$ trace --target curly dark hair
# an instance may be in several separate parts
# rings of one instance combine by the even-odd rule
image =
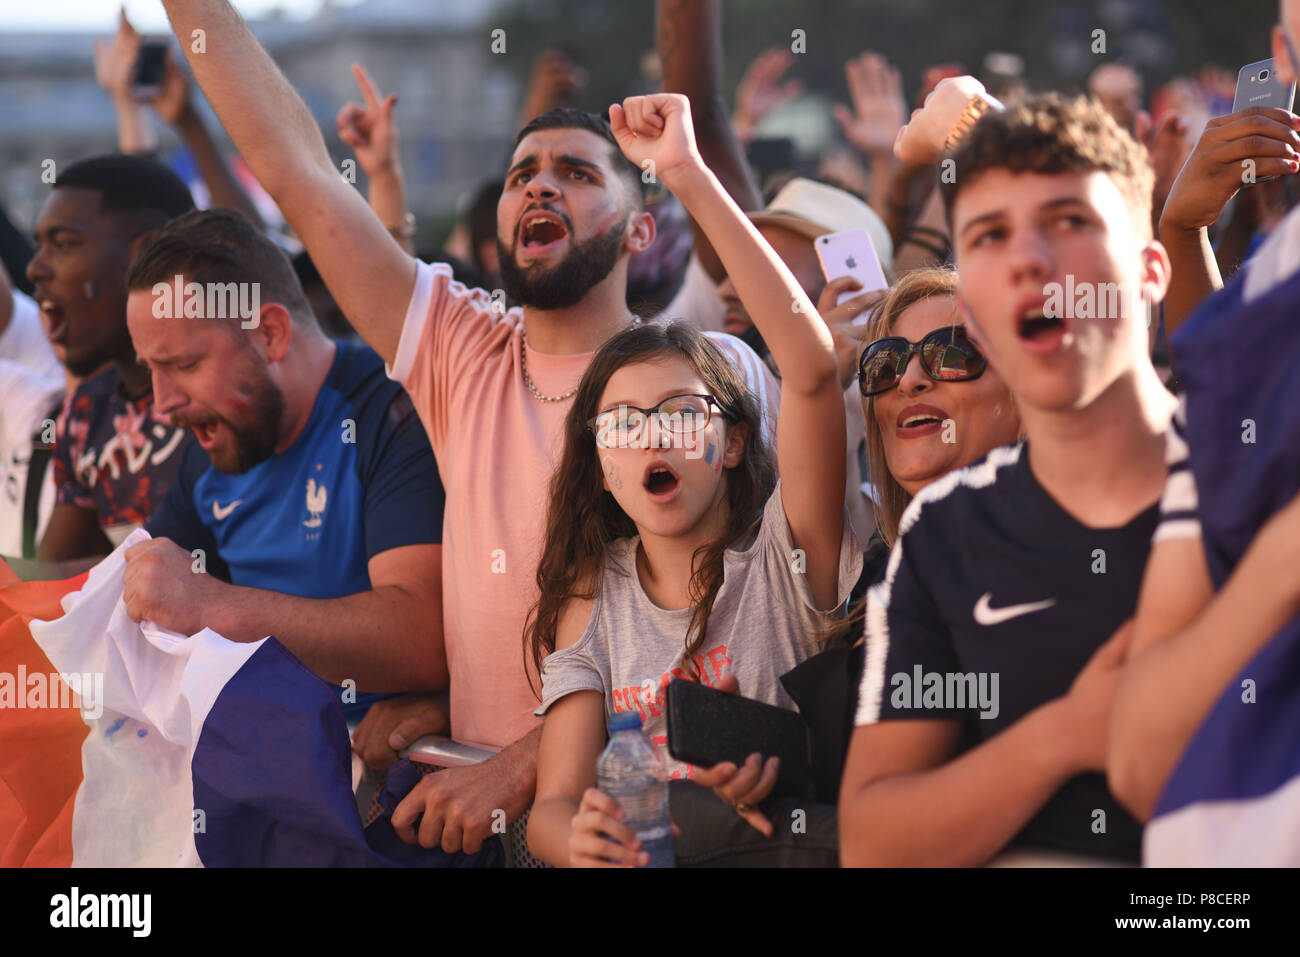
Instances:
[[[939,184],[951,230],[953,205],[961,190],[975,181],[982,172],[1002,168],[1012,173],[1056,173],[1100,171],[1109,175],[1127,200],[1137,222],[1149,235],[1154,174],[1146,148],[1125,131],[1097,100],[1082,96],[1070,98],[1052,92],[1034,97],[1013,108],[985,113],[951,155],[956,176]]]

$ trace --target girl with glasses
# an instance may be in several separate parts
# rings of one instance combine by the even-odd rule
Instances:
[[[817,637],[841,614],[861,567],[861,552],[844,517],[845,410],[830,334],[796,280],[698,157],[685,97],[659,94],[632,98],[611,109],[611,126],[627,158],[644,170],[648,162],[708,236],[784,374],[775,461],[763,438],[759,409],[735,369],[703,335],[684,323],[636,326],[608,341],[587,368],[566,421],[563,447],[554,477],[538,580],[541,593],[525,628],[526,657],[540,674],[542,727],[536,796],[527,833],[533,854],[556,865],[641,865],[647,858],[633,834],[620,821],[616,802],[594,788],[596,760],[605,743],[607,717],[618,712],[640,713],[643,729],[673,777],[704,779],[757,827],[772,826],[745,798],[750,791],[770,790],[779,770],[774,759],[700,770],[670,759],[666,747],[665,687],[674,678],[735,687],[750,698],[794,709],[778,678],[818,649]]]

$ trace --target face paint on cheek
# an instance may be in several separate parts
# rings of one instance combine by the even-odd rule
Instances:
[[[723,456],[718,452],[717,447],[711,440],[707,446],[704,455],[705,462],[712,467],[715,473],[720,472],[722,466]]]
[[[93,300],[98,298],[99,292],[99,285],[97,280],[91,279],[85,283],[84,291],[87,298]]]
[[[610,214],[601,222],[596,231],[596,238],[602,238],[619,218],[619,213],[616,211]]]
[[[621,477],[621,472],[617,464],[611,460],[606,460],[603,464],[603,470],[610,485],[615,490],[622,490],[623,486],[623,481]]]

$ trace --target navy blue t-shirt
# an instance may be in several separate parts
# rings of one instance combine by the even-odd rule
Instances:
[[[1065,695],[1089,658],[1136,610],[1142,575],[1160,510],[1156,503],[1119,528],[1090,528],[1079,523],[1042,488],[1030,469],[1027,447],[1023,444],[995,449],[981,462],[943,477],[920,492],[903,517],[884,580],[870,590],[866,615],[866,651],[855,724],[902,719],[959,720],[967,747],[983,743],[1044,703]],[[1100,857],[1138,861],[1141,828],[1110,793],[1103,773],[1086,773],[1067,780],[1012,842]]]
[[[369,590],[368,559],[400,546],[441,543],[445,494],[427,437],[406,391],[387,378],[382,360],[367,347],[336,341],[336,355],[303,431],[290,448],[238,476],[218,472],[199,443],[191,443],[169,492],[147,526],[153,537],[168,537],[187,550],[203,549],[208,572],[234,584],[316,599],[335,598]],[[360,718],[372,702],[388,695],[357,690],[355,703],[343,703],[348,719]]]

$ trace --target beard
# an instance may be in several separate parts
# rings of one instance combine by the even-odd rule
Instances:
[[[214,450],[210,455],[211,464],[219,472],[234,475],[243,474],[274,455],[283,421],[285,407],[283,394],[263,368],[252,366],[240,382],[240,390],[250,396],[249,404],[253,410],[252,422],[237,423],[216,413],[172,419],[174,425],[188,427],[216,422],[224,424],[233,437],[229,447]]]
[[[537,263],[525,269],[520,267],[512,250],[506,249],[499,239],[497,243],[502,283],[508,297],[515,302],[541,310],[552,310],[572,307],[582,300],[589,290],[607,277],[617,262],[626,224],[621,222],[617,228],[611,228],[602,236],[596,236],[581,243],[574,243],[563,259],[549,270]]]

